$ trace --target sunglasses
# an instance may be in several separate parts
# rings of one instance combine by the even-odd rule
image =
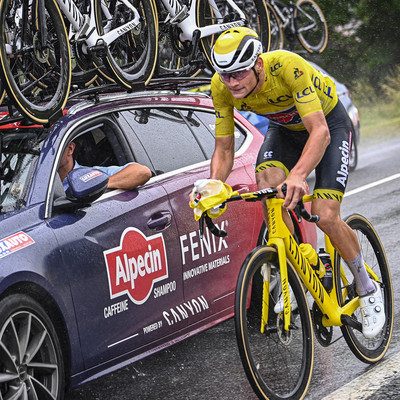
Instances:
[[[245,78],[250,74],[251,70],[252,69],[248,70],[243,70],[235,72],[229,73],[221,73],[219,74],[222,80],[228,82],[229,82],[231,78],[232,78],[239,81]]]

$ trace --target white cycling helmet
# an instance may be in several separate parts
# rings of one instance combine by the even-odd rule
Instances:
[[[256,32],[249,28],[244,27],[230,29],[222,33],[218,38],[212,50],[211,55],[212,63],[214,68],[218,73],[231,72],[242,70],[250,70],[255,64],[258,58],[262,53],[262,44]]]

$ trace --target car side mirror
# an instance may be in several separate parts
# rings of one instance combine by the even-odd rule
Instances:
[[[99,170],[91,168],[84,167],[82,168],[73,169],[67,176],[69,187],[67,191],[67,198],[73,202],[82,203],[91,203],[97,199],[106,191],[109,178],[107,174]]]
[[[88,207],[106,191],[109,178],[107,174],[99,170],[91,168],[84,167],[82,168],[73,169],[67,176],[69,187],[66,192],[66,196],[61,198],[56,199],[53,205],[53,210],[67,212],[84,207]]]

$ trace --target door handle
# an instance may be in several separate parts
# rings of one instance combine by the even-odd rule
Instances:
[[[232,186],[233,191],[237,191],[240,193],[238,194],[248,193],[250,190],[248,185],[243,184],[240,184]]]
[[[171,224],[172,216],[170,212],[168,211],[161,211],[152,215],[149,219],[147,223],[147,225],[150,229],[157,230],[161,230],[166,228]]]

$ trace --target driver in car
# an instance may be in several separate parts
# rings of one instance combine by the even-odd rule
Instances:
[[[149,168],[143,165],[132,162],[134,163],[129,163],[123,166],[98,166],[92,167],[107,174],[109,178],[107,189],[117,189],[130,190],[146,183],[151,178],[152,174]],[[65,150],[60,163],[58,171],[65,191],[68,189],[68,181],[67,179],[68,173],[74,169],[83,167],[74,159],[73,154],[76,146],[74,142],[70,142]]]

